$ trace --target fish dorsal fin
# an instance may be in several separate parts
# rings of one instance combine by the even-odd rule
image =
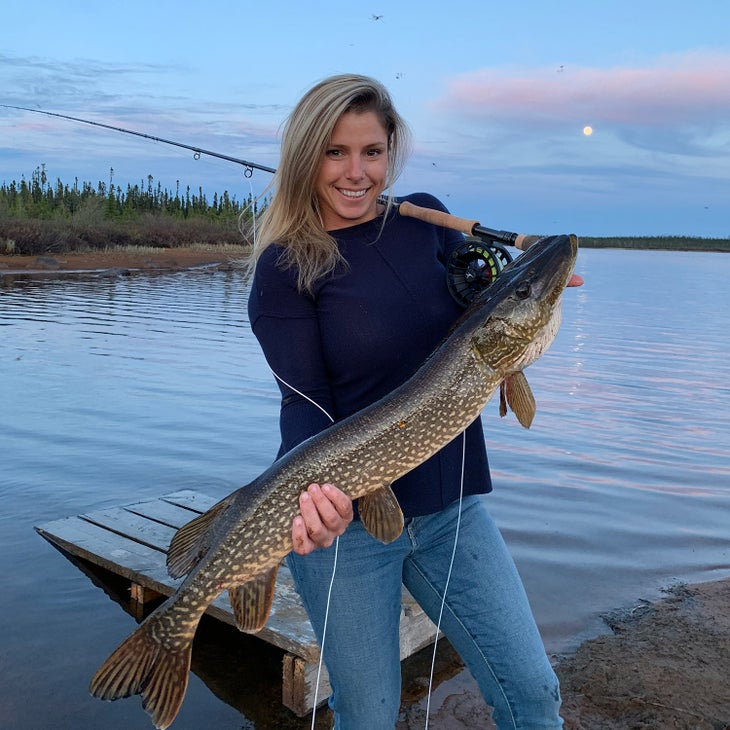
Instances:
[[[167,566],[168,574],[173,578],[179,578],[189,573],[206,553],[210,545],[207,535],[210,528],[215,522],[228,508],[232,501],[232,494],[215,505],[209,510],[186,524],[175,533],[169,547],[167,557]]]
[[[404,521],[402,512],[397,500],[390,486],[387,485],[363,497],[358,500],[358,509],[362,523],[368,532],[374,537],[384,543],[390,543],[399,537],[402,532]]]
[[[241,632],[252,633],[260,631],[265,625],[271,610],[275,589],[276,578],[279,566],[277,565],[258,577],[242,585],[229,590],[229,596],[237,627]]]
[[[535,399],[528,382],[523,372],[519,371],[509,376],[503,383],[506,400],[507,403],[516,416],[520,424],[526,428],[530,428],[532,422],[536,412],[536,406]],[[500,407],[500,415],[504,415],[501,411]]]

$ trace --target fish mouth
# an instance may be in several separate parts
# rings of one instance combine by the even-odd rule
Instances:
[[[506,273],[505,280],[512,279],[511,284],[516,285],[520,279],[526,278],[531,280],[534,286],[539,286],[548,298],[557,299],[569,281],[575,266],[578,250],[578,238],[572,234],[567,235],[563,234],[544,237],[535,242],[527,251],[512,262],[499,274],[501,279]]]
[[[555,270],[551,281],[547,283],[547,287],[553,287],[553,294],[555,299],[559,298],[570,281],[576,263],[579,245],[577,236],[570,234],[553,237],[557,239],[548,246],[547,260],[546,264],[549,270],[554,265]]]
[[[578,238],[572,234],[567,235],[563,234],[543,237],[539,239],[521,256],[516,259],[514,263],[523,267],[533,260],[538,268],[549,268],[553,266],[559,266],[559,261],[564,260],[571,265],[571,272],[577,256],[578,246]]]

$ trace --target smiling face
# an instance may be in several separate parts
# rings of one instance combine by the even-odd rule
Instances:
[[[325,229],[329,231],[352,226],[371,220],[377,216],[377,199],[384,189],[387,176],[388,160],[388,135],[377,114],[370,112],[346,112],[340,118],[334,128],[331,139],[320,165],[315,185],[319,208]]]

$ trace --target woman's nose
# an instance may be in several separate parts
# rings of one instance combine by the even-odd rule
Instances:
[[[358,155],[352,155],[348,162],[347,175],[349,179],[356,180],[362,179],[364,175],[362,161]]]

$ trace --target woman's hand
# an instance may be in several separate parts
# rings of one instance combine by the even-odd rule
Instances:
[[[306,491],[302,492],[299,499],[300,514],[295,517],[292,524],[292,540],[294,553],[305,555],[320,547],[328,547],[332,545],[336,537],[343,533],[353,518],[352,500],[332,484],[311,484]]]

